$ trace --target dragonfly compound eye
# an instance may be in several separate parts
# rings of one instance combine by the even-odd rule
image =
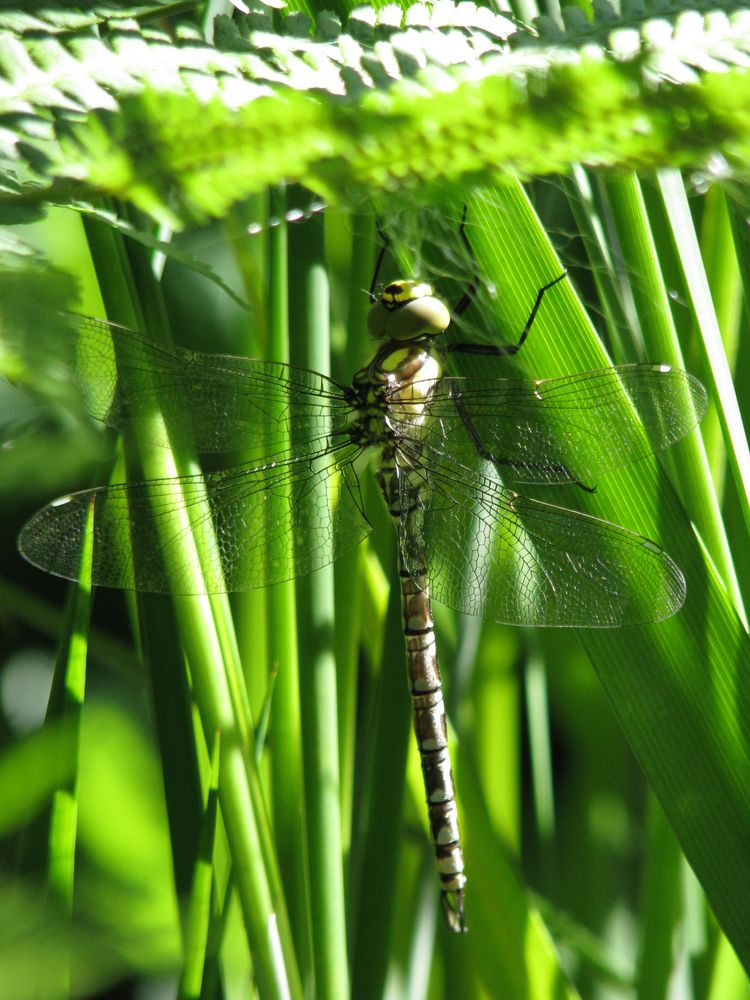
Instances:
[[[432,287],[424,282],[400,280],[386,286],[379,300],[373,304],[368,315],[368,331],[373,338],[407,341],[426,336],[436,336],[443,332],[450,323],[450,312],[444,302],[434,295]]]

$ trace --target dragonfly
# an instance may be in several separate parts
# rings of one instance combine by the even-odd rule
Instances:
[[[31,517],[19,535],[19,550],[33,565],[64,578],[78,580],[86,531],[93,531],[92,584],[167,594],[223,593],[268,587],[326,566],[362,541],[371,530],[359,490],[360,456],[374,454],[380,488],[396,529],[408,681],[443,910],[448,929],[463,933],[466,880],[431,604],[433,599],[464,613],[515,626],[615,627],[660,621],[679,611],[687,589],[680,569],[659,545],[635,532],[578,511],[525,496],[515,486],[572,485],[591,492],[600,476],[669,447],[696,427],[706,408],[705,390],[694,376],[665,364],[631,364],[546,379],[471,378],[449,373],[452,355],[504,356],[520,351],[546,295],[566,277],[565,272],[540,289],[520,336],[510,344],[440,343],[450,324],[473,304],[478,278],[463,216],[460,232],[475,270],[465,292],[452,310],[426,281],[398,279],[375,291],[386,247],[383,242],[369,294],[368,331],[377,344],[372,360],[346,385],[319,373],[280,363],[199,352],[157,343],[125,327],[73,314],[66,317],[73,335],[70,362],[92,416],[121,432],[143,425],[155,410],[179,410],[198,453],[242,456],[217,470],[113,484],[62,496]],[[187,543],[196,527],[202,532],[202,546]]]

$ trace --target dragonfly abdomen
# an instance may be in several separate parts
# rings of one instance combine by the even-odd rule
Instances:
[[[450,929],[460,932],[465,930],[463,919],[463,891],[466,883],[447,733],[447,725],[431,610],[427,577],[422,575],[414,577],[401,566],[400,572],[407,669],[412,704],[413,726],[421,761],[431,832],[442,896],[442,905]]]
[[[417,469],[401,454],[397,445],[384,449],[378,480],[398,533],[399,569],[408,681],[412,705],[413,726],[420,758],[432,839],[441,891],[441,901],[447,924],[452,931],[461,932],[465,930],[463,918],[463,892],[466,880],[461,846],[454,786],[447,736],[447,724],[431,609],[423,531],[424,507],[420,494],[422,470]]]

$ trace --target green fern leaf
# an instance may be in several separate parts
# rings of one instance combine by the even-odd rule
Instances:
[[[599,4],[591,23],[580,11],[566,10],[562,26],[545,20],[530,30],[472,3],[440,3],[355,10],[343,31],[334,15],[321,16],[313,29],[305,14],[282,17],[279,31],[268,6],[239,19],[216,18],[214,45],[190,24],[169,32],[126,19],[64,33],[55,22],[45,31],[0,33],[0,157],[25,185],[24,198],[45,200],[55,182],[76,182],[86,191],[116,193],[170,224],[223,213],[232,202],[279,180],[301,181],[332,198],[433,182],[462,182],[510,173],[543,174],[567,169],[574,162],[618,168],[682,165],[701,169],[718,162],[739,170],[748,161],[746,107],[750,105],[750,10],[709,7],[685,12],[671,4]]]

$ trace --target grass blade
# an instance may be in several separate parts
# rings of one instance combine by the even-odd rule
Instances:
[[[321,999],[345,997],[349,991],[342,850],[342,830],[336,669],[334,646],[335,623],[333,567],[327,567],[297,583],[297,602],[300,634],[306,637],[305,646],[300,649],[300,692],[304,710],[302,718],[306,812],[316,992]],[[295,338],[293,356],[298,365],[327,374],[330,367],[328,337],[329,312],[328,283],[324,256],[323,219],[314,217],[305,228],[295,231],[291,257],[296,291],[293,327]]]

